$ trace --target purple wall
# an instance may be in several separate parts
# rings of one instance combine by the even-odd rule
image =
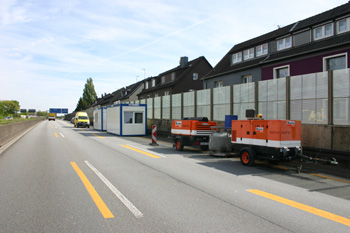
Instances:
[[[262,68],[262,80],[266,80],[273,79],[273,70],[274,68],[286,65],[290,65],[290,76],[295,76],[299,75],[312,73],[323,72],[323,58],[326,57],[334,55],[343,53],[347,53],[348,59],[347,63],[348,61],[347,68],[349,68],[350,66],[350,61],[349,57],[350,49],[346,49],[348,50],[343,50],[335,52],[320,55],[313,57],[287,62],[282,63],[272,66]]]

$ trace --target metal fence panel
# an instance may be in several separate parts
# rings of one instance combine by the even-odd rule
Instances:
[[[161,97],[154,97],[154,119],[161,119]]]
[[[165,119],[170,119],[170,95],[166,96],[161,97],[163,98],[162,113],[162,118]]]
[[[172,97],[172,119],[177,120],[181,119],[181,102],[182,102],[181,98],[181,94],[174,94]]]
[[[342,70],[335,70],[333,74],[333,98],[334,96],[333,103],[333,120],[334,124],[339,125],[350,125],[350,74],[349,69],[346,69]]]
[[[205,89],[207,90],[203,90],[197,91],[197,116],[200,117],[207,117],[209,120],[210,116],[210,89]]]
[[[224,121],[225,119],[225,115],[229,115],[230,113],[230,97],[231,99],[230,90],[230,86],[225,86],[227,87],[222,87],[214,88],[213,91],[213,104],[214,102],[213,109],[213,120],[220,121]]]
[[[183,114],[184,117],[195,117],[195,92],[186,92],[188,93],[184,93],[183,96],[184,100],[183,101],[184,106],[183,109],[184,113]]]

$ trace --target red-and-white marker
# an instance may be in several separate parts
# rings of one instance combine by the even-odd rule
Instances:
[[[156,141],[157,133],[157,126],[156,125],[152,125],[152,143],[151,141],[150,145],[157,145],[155,146],[159,145],[159,143],[158,145]]]

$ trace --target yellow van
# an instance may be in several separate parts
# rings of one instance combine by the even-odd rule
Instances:
[[[90,124],[90,121],[88,116],[86,112],[77,112],[75,116],[74,123],[74,127],[80,127],[80,126],[89,128]]]

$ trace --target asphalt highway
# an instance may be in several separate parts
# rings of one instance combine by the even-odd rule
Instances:
[[[168,142],[158,142],[160,146],[151,146],[148,139],[136,137],[120,137],[91,129],[74,128],[69,122],[58,120],[54,122],[45,121],[40,123],[7,149],[0,154],[0,232],[239,232],[350,232],[350,181],[337,177],[330,177],[324,174],[296,173],[288,167],[277,166],[273,167],[263,163],[253,167],[243,167],[237,158],[216,158],[190,148],[185,148],[183,152],[176,151]]]

